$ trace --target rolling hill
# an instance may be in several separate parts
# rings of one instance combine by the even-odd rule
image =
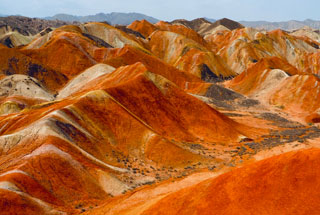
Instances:
[[[317,214],[319,210],[319,182],[320,114],[320,71],[319,32],[310,28],[303,28],[289,32],[280,29],[269,31],[246,27],[233,20],[223,19],[212,23],[204,19],[166,21],[135,20],[119,27],[110,24],[124,21],[113,14],[113,21],[97,20],[92,22],[79,20],[75,23],[72,16],[69,21],[45,20],[22,17],[1,18],[0,39],[0,214],[106,214],[110,215],[183,214]],[[123,20],[136,19],[136,14],[130,14]],[[106,14],[97,14],[104,19]]]

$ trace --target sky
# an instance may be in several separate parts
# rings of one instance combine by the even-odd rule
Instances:
[[[271,21],[277,21],[300,20],[311,19],[320,20],[320,15],[319,11],[320,5],[320,0],[159,0],[82,0],[0,0],[0,14],[5,15],[21,15],[31,17],[41,17],[52,16],[59,13],[65,13],[73,15],[93,15],[98,13],[123,12],[136,12],[145,14],[162,20],[169,21],[180,18],[188,19],[189,20],[201,17],[219,19],[224,17],[239,21],[258,21],[262,20]]]

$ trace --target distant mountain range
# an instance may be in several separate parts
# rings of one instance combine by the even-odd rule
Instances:
[[[113,25],[127,25],[131,23],[136,20],[142,20],[144,19],[152,23],[155,23],[159,21],[158,19],[142,14],[138,13],[121,13],[114,12],[106,14],[104,13],[99,13],[95,15],[81,16],[75,16],[67,14],[58,14],[54,16],[50,17],[45,17],[45,19],[52,20],[61,20],[71,22],[77,21],[78,22],[87,22],[94,21],[101,22],[105,21]]]
[[[144,19],[152,23],[158,22],[159,20],[153,17],[149,16],[139,13],[121,13],[113,12],[111,13],[99,13],[95,15],[81,16],[75,16],[67,14],[58,14],[54,16],[50,17],[45,17],[45,19],[52,20],[57,20],[55,19],[71,22],[75,21],[80,22],[98,21],[99,22],[105,21],[113,25],[127,25],[131,23],[136,20],[142,20]],[[304,21],[295,21],[295,20],[280,22],[256,21],[240,21],[241,24],[247,27],[252,27],[262,29],[271,30],[279,28],[285,30],[291,30],[300,28],[306,26],[313,28],[318,29],[320,28],[320,21],[308,19]],[[213,23],[218,20],[210,18],[205,17],[206,20]]]
[[[271,30],[275,29],[292,30],[304,27],[304,26],[308,26],[315,29],[320,29],[320,21],[308,19],[304,21],[298,21],[294,20],[282,22],[277,22],[257,21],[240,21],[241,24],[245,26],[250,27],[261,29]]]
[[[217,21],[217,19],[214,19],[205,17],[203,18],[212,23],[213,23]]]
[[[12,31],[16,31],[25,36],[34,35],[47,28],[53,27],[54,28],[59,27],[65,25],[72,24],[72,23],[64,21],[58,20],[47,20],[36,18],[32,18],[20,16],[13,16],[1,17],[1,14],[0,17],[0,31],[5,32],[8,30],[9,25]]]
[[[308,26],[314,29],[320,29],[320,21],[308,19],[307,20],[301,21],[292,20],[290,21],[277,22],[259,21],[240,21],[239,23],[246,27],[251,27],[259,29],[271,30],[278,29],[289,30],[293,30],[301,28],[305,26]],[[218,20],[210,18],[204,17],[205,18],[200,18],[215,24]],[[196,19],[194,20],[188,22],[192,22],[200,19]],[[220,20],[230,20],[225,18],[223,19]],[[173,23],[177,20],[175,20],[171,22]],[[236,26],[237,28],[240,26]],[[186,25],[189,27],[191,26]]]
[[[112,25],[127,25],[131,24],[134,20],[142,20],[144,19],[152,23],[155,23],[159,21],[159,19],[139,13],[123,13],[114,12],[110,13],[99,13],[95,15],[81,16],[76,16],[68,14],[57,14],[53,16],[42,18],[48,20],[61,20],[67,22],[88,22],[92,21],[101,22],[107,22]],[[308,19],[307,20],[301,21],[294,20],[279,22],[257,21],[240,21],[239,23],[247,27],[251,27],[260,29],[271,30],[277,29],[290,30],[298,29],[303,27],[308,26],[315,29],[320,29],[320,21]],[[214,23],[218,20],[214,19],[205,17],[200,19],[206,20],[212,23]],[[0,14],[0,17],[5,17],[8,15]],[[175,23],[175,20],[171,22]]]

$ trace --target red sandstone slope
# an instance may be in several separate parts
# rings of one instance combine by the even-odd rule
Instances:
[[[82,32],[99,38],[101,39],[115,48],[121,48],[125,45],[127,44],[145,51],[147,52],[149,51],[144,48],[144,44],[137,39],[137,38],[132,35],[126,33],[114,27],[104,23],[88,23],[81,26]]]
[[[237,143],[243,137],[243,133],[251,134],[249,129],[233,121],[197,99],[189,95],[161,76],[151,73],[140,62],[129,66],[121,67],[113,72],[98,77],[89,83],[79,92],[63,100],[36,105],[19,113],[0,117],[1,137],[1,156],[0,160],[1,174],[5,175],[3,195],[9,204],[14,206],[0,205],[2,209],[13,210],[26,204],[27,214],[38,213],[56,213],[63,211],[73,213],[92,207],[135,186],[169,177],[170,170],[174,176],[182,173],[188,165],[207,165],[218,160],[208,155],[200,154],[199,149],[192,148],[192,144],[196,144],[206,147],[216,144]],[[16,201],[22,196],[27,196],[32,202]],[[33,184],[38,190],[31,189],[28,184]],[[13,171],[12,180],[10,171]]]
[[[267,76],[266,74],[266,70],[270,71],[276,69],[282,70],[283,71],[288,75],[295,75],[299,73],[297,69],[285,61],[280,58],[276,57],[271,57],[269,58],[264,58],[255,64],[250,67],[245,71],[226,84],[227,86],[240,93],[247,95],[256,90],[261,86],[261,82],[263,82]],[[261,77],[264,76],[266,77]]]
[[[187,90],[191,91],[197,88],[206,88],[206,84],[203,83],[200,78],[186,72],[178,69],[162,61],[156,57],[145,53],[130,46],[126,46],[122,49],[104,50],[100,50],[95,53],[96,58],[100,61],[116,67],[116,68],[122,66],[133,64],[138,62],[142,62],[148,69],[150,71],[154,73],[162,76],[171,81],[181,88]]]
[[[210,141],[227,141],[237,140],[240,134],[233,129],[237,129],[237,124],[199,100],[187,94],[170,82],[162,77],[158,75],[148,72],[146,67],[142,63],[137,63],[130,66],[120,68],[113,72],[100,77],[88,84],[82,91],[104,89],[114,98],[128,109],[136,116],[141,119],[163,136],[169,133],[174,134],[169,138],[180,139],[189,142],[195,141],[198,138]],[[196,139],[190,139],[186,137],[191,134],[195,135]],[[188,107],[188,104],[193,104],[193,107]]]
[[[303,38],[292,36],[281,30],[276,30],[264,33],[252,28],[246,28],[230,31],[219,32],[206,36],[205,38],[208,43],[212,45],[222,58],[226,61],[230,68],[239,74],[246,70],[251,64],[265,57],[275,56],[284,59],[294,66],[301,70],[303,69],[305,65],[301,64],[300,60],[304,57],[306,53],[317,52],[317,50],[311,42]]]
[[[164,31],[168,31],[176,33],[184,36],[187,38],[191,39],[200,44],[204,46],[206,46],[207,45],[205,40],[196,32],[193,30],[182,25],[173,25],[166,22],[161,21],[157,23],[154,25],[160,29],[160,30]]]
[[[317,214],[319,209],[319,172],[314,170],[320,165],[319,161],[320,149],[311,149],[298,152],[293,152],[268,159],[239,169],[223,175],[215,179],[210,179],[195,186],[175,193],[159,201],[142,214],[227,214]]]
[[[226,86],[240,93],[258,99],[266,104],[273,105],[291,114],[291,116],[302,119],[303,121],[312,122],[316,122],[319,117],[318,113],[319,105],[320,92],[318,88],[319,82],[319,78],[311,74],[304,74],[286,62],[278,58],[265,58],[263,59],[229,82],[225,83]]]
[[[305,57],[301,59],[301,68],[303,68],[303,72],[308,73],[312,73],[318,75],[320,75],[320,66],[319,68],[320,62],[320,53],[318,52],[314,52],[316,53],[309,53],[305,55]]]
[[[187,71],[192,74],[205,80],[206,80],[206,76],[210,77],[213,79],[220,77],[230,77],[236,74],[230,70],[221,58],[220,58],[200,44],[179,34],[167,31],[156,31],[151,35],[149,43],[150,48],[153,54],[154,54],[165,62],[178,68]]]
[[[303,118],[308,122],[316,122],[319,120],[319,116],[318,112],[320,107],[319,105],[320,93],[319,87],[320,82],[319,78],[313,75],[296,75],[286,79],[275,91],[271,96],[271,103],[282,107],[294,116],[297,116]]]
[[[154,25],[151,24],[146,21],[136,21],[128,27],[139,32],[151,40],[147,43],[153,54],[179,69],[186,71],[207,81],[219,78],[226,78],[235,75],[227,66],[223,60],[223,59],[211,52],[212,47],[197,33],[191,29],[181,25],[173,25],[162,21]],[[207,79],[203,78],[207,75],[212,77]]]
[[[135,21],[128,26],[128,28],[129,28],[136,31],[140,33],[145,37],[148,38],[151,34],[157,30],[168,31],[176,33],[184,36],[189,39],[193,40],[198,43],[202,45],[206,46],[206,41],[196,32],[190,28],[180,25],[171,24],[167,22],[161,21],[157,23],[154,25],[145,20],[141,20],[143,21]]]
[[[23,54],[18,50],[14,49],[10,49],[6,47],[0,49],[0,61],[1,73],[5,75],[22,74],[28,75],[37,79],[46,87],[50,90],[54,91],[60,88],[60,86],[67,82],[67,77],[60,73],[61,72],[56,71],[44,64]]]
[[[109,25],[100,23],[90,23],[79,27],[77,26],[63,26],[48,34],[36,39],[30,44],[22,49],[22,52],[26,55],[41,62],[42,64],[47,65],[68,77],[69,79],[74,77],[84,70],[98,63],[100,59],[94,54],[97,52],[104,52],[113,47],[120,48],[128,44],[143,51],[148,52],[143,46],[130,35],[128,35],[121,31]]]
[[[47,65],[56,70],[60,72],[69,78],[73,77],[85,69],[95,64],[97,62],[90,56],[90,51],[96,48],[91,42],[88,38],[83,37],[80,32],[70,32],[57,30],[54,36],[52,36],[48,42],[44,44],[40,47],[36,49],[24,49],[22,52],[28,56],[41,62],[42,64]]]
[[[139,21],[137,20],[135,21],[129,25],[128,24],[128,28],[136,31],[140,33],[146,38],[158,28],[149,22],[145,20],[143,20]]]
[[[130,40],[131,36],[125,37],[123,32],[110,26],[94,23],[93,24],[82,26],[83,30],[75,26],[66,26],[58,29],[50,33],[52,35],[46,35],[34,41],[35,44],[23,48],[22,52],[30,57],[39,61],[43,64],[47,65],[64,74],[69,78],[73,78],[82,71],[99,62],[103,62],[111,65],[117,67],[138,62],[142,62],[153,72],[160,74],[173,81],[181,87],[185,87],[187,82],[202,82],[198,78],[191,75],[186,72],[180,71],[166,64],[151,54],[137,43],[136,41]],[[93,38],[85,37],[83,32],[89,32],[94,31],[91,29],[96,29],[95,33],[96,37],[100,37],[100,40],[105,40],[115,46],[125,46],[122,48],[110,48],[100,47]],[[118,45],[112,43],[112,40],[120,41]],[[41,42],[38,40],[44,40]]]

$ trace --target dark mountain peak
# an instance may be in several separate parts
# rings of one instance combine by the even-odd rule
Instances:
[[[211,26],[216,27],[218,27],[216,26],[222,25],[231,30],[237,29],[240,28],[244,28],[244,26],[238,22],[232,20],[227,18],[223,18],[223,19],[218,20]]]
[[[201,17],[203,18],[199,18],[192,20],[192,22],[196,22],[207,23],[211,23],[208,19]]]
[[[206,23],[211,24],[211,22],[204,18],[199,18],[189,21],[184,19],[180,19],[174,20],[170,23],[173,24],[182,24],[196,31],[198,31],[200,28],[202,24]]]

